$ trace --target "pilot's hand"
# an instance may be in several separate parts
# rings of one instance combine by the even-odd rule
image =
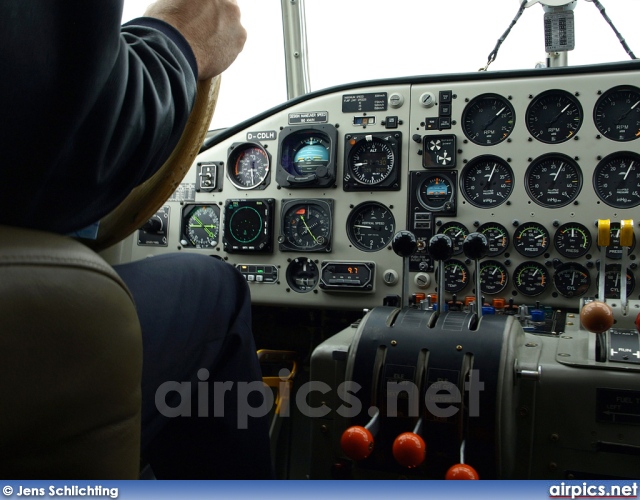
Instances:
[[[189,43],[195,55],[198,67],[199,79],[206,79],[222,73],[225,69],[231,65],[243,48],[246,38],[246,32],[241,23],[241,14],[236,0],[158,0],[147,8],[145,16],[157,18],[170,24],[179,30]]]

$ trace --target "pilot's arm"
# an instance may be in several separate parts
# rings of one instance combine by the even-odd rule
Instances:
[[[0,223],[49,230],[64,233],[82,228],[100,219],[118,205],[134,187],[148,178],[161,166],[178,142],[194,101],[197,77],[206,78],[225,70],[242,48],[246,35],[240,23],[240,13],[234,0],[164,0],[150,7],[146,16],[120,27],[123,0],[5,0],[0,3],[0,48],[2,73],[0,88]]]

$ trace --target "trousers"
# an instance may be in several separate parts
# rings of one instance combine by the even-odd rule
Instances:
[[[265,479],[273,477],[268,430],[268,416],[263,409],[265,397],[251,324],[251,301],[247,283],[235,267],[216,258],[197,254],[178,253],[158,256],[113,267],[133,294],[141,325],[143,341],[142,413],[141,455],[151,466],[156,478],[189,479]]]

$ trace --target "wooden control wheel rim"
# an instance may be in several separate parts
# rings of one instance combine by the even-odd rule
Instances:
[[[166,201],[179,186],[196,157],[207,133],[217,101],[220,85],[220,76],[198,82],[195,103],[179,142],[167,160],[153,176],[132,190],[117,208],[101,219],[97,239],[84,242],[95,251],[101,251],[121,241],[143,225]]]

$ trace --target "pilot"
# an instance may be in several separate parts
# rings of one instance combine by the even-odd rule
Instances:
[[[115,208],[134,187],[150,177],[163,163],[177,143],[193,105],[197,80],[209,78],[224,71],[242,50],[246,37],[236,0],[160,0],[149,6],[145,16],[120,26],[124,0],[3,0],[0,4],[1,75],[0,84],[0,223],[66,234],[90,226]],[[259,408],[265,397],[260,391],[240,391],[238,387],[262,380],[251,329],[250,298],[246,282],[233,266],[208,256],[179,254],[160,256],[115,267],[134,295],[143,333],[142,454],[159,478],[271,478],[267,417],[239,418],[238,413],[248,405]],[[161,389],[173,382],[192,388],[191,411],[183,405],[188,395]],[[208,398],[197,393],[198,383],[208,384]],[[213,393],[217,383],[226,383],[223,397]],[[182,408],[183,416],[176,416],[169,409]]]

